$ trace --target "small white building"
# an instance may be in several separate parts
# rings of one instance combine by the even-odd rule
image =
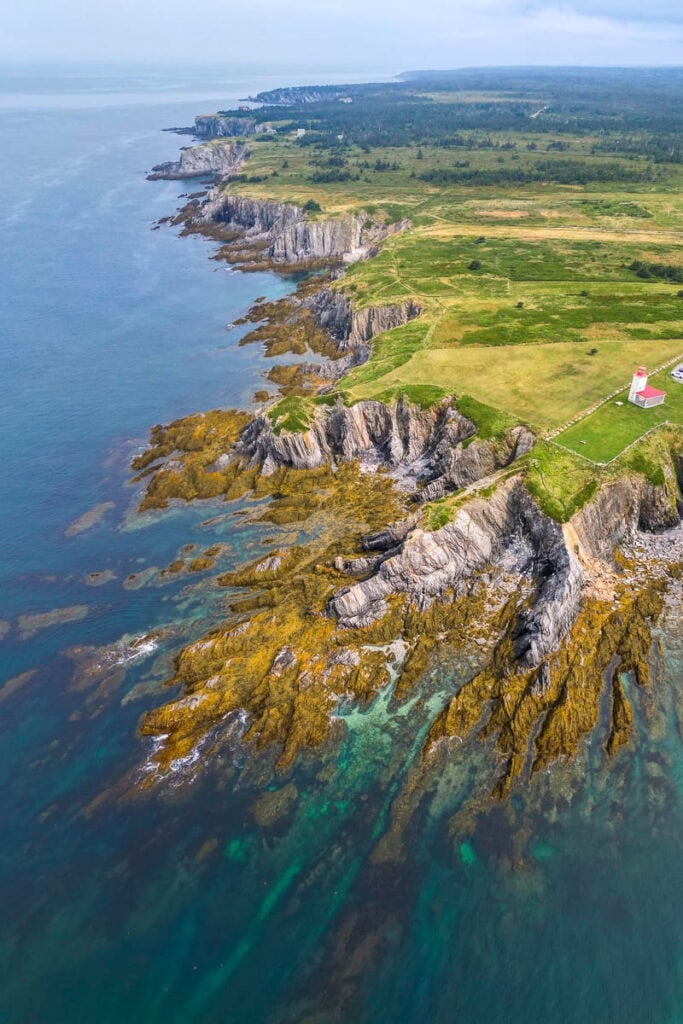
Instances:
[[[648,375],[645,367],[641,366],[636,371],[633,377],[629,393],[628,400],[639,407],[647,409],[663,404],[666,396],[666,393],[648,385]]]
[[[304,128],[297,128],[296,131],[296,138],[303,138],[306,134],[306,129]]]

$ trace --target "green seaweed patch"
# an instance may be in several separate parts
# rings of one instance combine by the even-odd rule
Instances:
[[[472,844],[468,841],[464,841],[459,844],[459,852],[462,863],[466,866],[472,866],[476,861],[476,855]]]

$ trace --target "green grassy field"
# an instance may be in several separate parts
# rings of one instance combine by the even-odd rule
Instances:
[[[590,348],[584,345],[568,344],[507,346],[499,349],[475,347],[453,350],[418,348],[407,361],[395,369],[389,369],[394,352],[387,336],[386,346],[388,351],[386,361],[379,352],[377,361],[360,368],[344,384],[354,399],[375,397],[380,391],[409,384],[426,384],[438,381],[441,387],[455,394],[468,394],[480,401],[493,406],[540,431],[558,427],[595,403],[631,377],[632,369],[644,359],[660,363],[677,355],[683,347],[680,341],[604,343],[595,356],[588,355]],[[372,376],[374,370],[382,373],[376,380]]]
[[[375,339],[371,359],[338,383],[346,403],[368,398],[393,399],[403,392],[423,406],[450,394],[472,414],[483,436],[495,436],[512,424],[524,421],[541,434],[561,426],[628,381],[636,364],[659,365],[683,353],[683,285],[661,274],[637,275],[633,262],[683,269],[683,164],[647,158],[622,126],[623,102],[609,132],[597,131],[592,99],[584,129],[520,120],[518,129],[444,129],[441,139],[428,138],[416,111],[408,111],[409,130],[395,117],[396,145],[365,143],[352,127],[346,136],[311,139],[330,112],[317,121],[315,103],[290,116],[283,109],[273,121],[285,131],[250,142],[251,155],[241,179],[226,186],[248,196],[319,205],[314,220],[364,210],[374,222],[412,221],[410,229],[385,240],[377,256],[349,267],[338,284],[356,308],[414,300],[423,308],[419,318]],[[586,500],[597,478],[584,458],[606,463],[657,422],[683,423],[683,387],[667,378],[668,401],[662,409],[646,411],[612,402],[558,437],[576,456],[551,444],[540,444],[526,466],[529,485],[547,510],[563,520]],[[315,398],[289,397],[271,412],[279,429],[304,429],[313,414]],[[550,167],[555,159],[582,170],[582,183],[565,184],[551,171],[548,180],[520,180],[541,165]],[[438,90],[428,95],[438,105],[477,103],[477,93],[457,95]],[[367,138],[380,131],[371,116],[364,124]],[[293,128],[306,124],[308,137],[297,142]],[[632,131],[646,144],[642,119]],[[511,97],[499,96],[502,107]]]
[[[666,392],[667,397],[663,405],[650,409],[641,409],[626,401],[628,390],[606,403],[586,418],[559,434],[555,440],[560,444],[596,462],[606,463],[615,458],[627,447],[656,425],[667,422],[683,426],[683,383],[678,383],[671,378],[669,370],[651,377],[650,384]],[[618,401],[624,402],[620,407]]]

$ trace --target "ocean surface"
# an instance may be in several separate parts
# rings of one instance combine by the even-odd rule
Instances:
[[[0,504],[0,1024],[333,1024],[676,1024],[683,1021],[683,616],[670,607],[652,656],[656,684],[640,694],[627,680],[640,735],[607,764],[603,721],[573,765],[557,765],[505,803],[491,803],[480,790],[490,752],[475,740],[453,755],[438,778],[419,786],[418,754],[429,720],[467,668],[444,655],[406,705],[382,695],[369,710],[339,709],[346,727],[329,749],[302,756],[285,779],[271,776],[273,756],[247,757],[235,735],[224,734],[203,770],[190,764],[162,785],[140,788],[150,747],[135,731],[141,712],[164,701],[174,651],[221,619],[225,598],[211,574],[162,580],[157,573],[187,545],[225,544],[217,572],[272,546],[275,530],[244,517],[251,503],[207,503],[139,517],[129,466],[153,424],[213,406],[248,406],[269,365],[258,346],[237,346],[246,328],[230,328],[259,296],[278,297],[292,289],[293,279],[267,273],[243,274],[211,259],[215,244],[154,222],[174,212],[191,183],[147,182],[150,166],[172,158],[189,139],[163,132],[261,88],[290,83],[292,75],[13,70],[0,74],[0,164],[4,198],[0,211]],[[289,786],[288,812],[271,827],[259,828],[251,809],[261,791]]]

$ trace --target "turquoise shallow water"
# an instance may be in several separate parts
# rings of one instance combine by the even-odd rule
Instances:
[[[341,708],[346,726],[327,750],[301,758],[289,776],[273,781],[271,753],[249,760],[239,745],[240,721],[226,722],[204,773],[186,773],[151,791],[130,790],[148,749],[135,734],[141,710],[157,703],[173,650],[220,618],[224,595],[207,579],[158,583],[153,567],[167,565],[184,544],[227,544],[220,569],[272,544],[273,528],[241,522],[241,507],[206,505],[136,521],[126,466],[152,424],[205,407],[247,403],[267,365],[258,349],[237,347],[241,330],[225,331],[259,295],[284,295],[292,283],[273,275],[232,273],[210,260],[211,244],[151,224],[174,209],[183,185],[145,182],[144,171],[175,154],[184,140],[159,128],[189,122],[194,114],[259,86],[257,81],[211,82],[206,76],[113,78],[94,84],[34,77],[0,80],[3,203],[0,287],[0,408],[3,464],[0,618],[11,626],[0,645],[0,682],[34,671],[12,693],[0,689],[0,1020],[5,1024],[156,1022],[353,1022],[466,1024],[675,1024],[683,1019],[682,911],[683,655],[681,609],[672,608],[653,656],[658,682],[648,694],[632,692],[641,737],[606,765],[599,729],[574,766],[557,766],[503,805],[484,799],[491,756],[477,741],[463,747],[423,779],[417,755],[429,721],[467,667],[443,657],[412,702],[399,708],[385,694],[367,712]],[[289,812],[271,828],[259,829],[250,810],[262,787],[296,786]],[[88,673],[111,644],[164,627],[155,649],[127,663]],[[84,618],[21,638],[19,615],[85,605]],[[111,502],[99,525],[70,539],[63,532],[83,511]],[[86,585],[87,573],[109,569],[117,578],[98,588]],[[135,590],[122,585],[131,572],[149,581]]]

